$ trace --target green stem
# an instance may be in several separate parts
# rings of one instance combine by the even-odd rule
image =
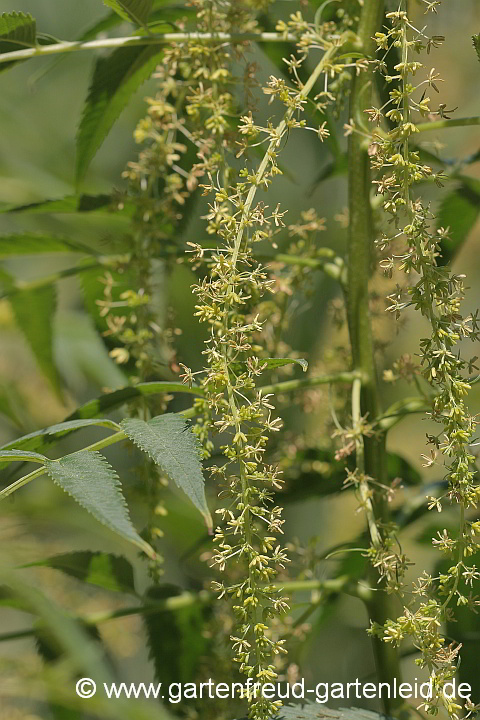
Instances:
[[[369,290],[368,281],[371,274],[372,254],[374,231],[371,210],[370,195],[371,189],[369,160],[361,133],[352,133],[349,138],[349,209],[350,217],[348,247],[347,292],[347,312],[354,370],[362,372],[362,388],[360,402],[360,412],[370,422],[375,422],[381,413],[381,407],[369,307]],[[370,57],[375,57],[375,44],[372,38],[382,27],[384,6],[383,0],[364,0],[358,32],[365,54]],[[387,484],[385,434],[379,433],[364,439],[364,473],[381,484]],[[363,124],[366,110],[371,106],[372,72],[368,70],[353,79],[350,103],[350,116],[358,126]],[[378,680],[392,685],[395,679],[400,680],[400,666],[397,650],[375,637],[373,643]],[[368,607],[371,620],[383,625],[388,618],[395,618],[396,614],[386,593],[380,590],[374,593]],[[377,519],[374,524],[388,522],[388,508],[378,492],[373,492],[372,509]],[[387,714],[395,714],[402,704],[402,699],[384,699],[384,709]],[[370,585],[375,586],[378,580],[378,573],[372,568]]]
[[[296,265],[302,267],[321,270],[328,276],[342,284],[345,282],[345,264],[342,258],[337,257],[333,251],[329,259],[317,258],[305,258],[298,256],[280,253],[272,257],[268,257],[260,258],[266,261],[280,262],[288,265]]]
[[[136,36],[98,39],[86,42],[78,41],[63,41],[50,45],[40,45],[6,53],[0,54],[0,64],[10,62],[24,60],[34,57],[68,53],[86,50],[109,49],[124,47],[152,45],[165,45],[173,43],[187,42],[193,40],[204,41],[241,43],[242,42],[296,42],[296,37],[273,32],[239,34],[217,33],[193,33],[174,33],[154,34],[146,36]]]
[[[271,393],[294,392],[298,390],[334,383],[351,383],[357,378],[361,377],[361,373],[354,371],[341,372],[303,379],[298,379],[285,381],[257,388],[263,395]]]
[[[80,618],[82,622],[88,625],[96,625],[125,617],[140,614],[151,614],[163,611],[175,611],[181,608],[189,607],[195,604],[206,604],[214,600],[214,595],[204,590],[197,593],[186,591],[176,596],[157,602],[131,606],[105,612],[99,612]],[[306,591],[322,591],[325,596],[334,595],[342,592],[361,599],[366,602],[372,593],[370,589],[352,581],[350,577],[346,575],[326,580],[301,580],[285,582],[280,585],[273,585],[284,592],[292,593]],[[35,635],[37,628],[28,628],[23,630],[5,633],[0,636],[0,642],[21,639]]]
[[[42,464],[42,467],[38,468],[25,476],[24,476],[7,487],[3,489],[0,493],[0,501],[4,499],[31,481],[38,477],[42,475],[46,472],[45,468]]]
[[[480,125],[480,115],[475,117],[443,119],[424,123],[420,123],[416,125],[416,129],[420,132],[443,129],[451,127],[458,127]]]

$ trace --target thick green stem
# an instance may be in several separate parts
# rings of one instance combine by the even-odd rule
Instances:
[[[368,153],[365,148],[362,135],[354,132],[349,139],[349,210],[350,214],[347,280],[347,312],[354,370],[362,372],[361,413],[372,423],[382,413],[380,400],[369,306],[369,291],[368,282],[371,272],[373,240],[374,234],[370,199],[371,185]],[[358,32],[365,54],[372,59],[375,55],[375,44],[371,37],[382,27],[384,5],[383,0],[364,0]],[[386,485],[386,466],[385,437],[382,432],[364,440],[364,474]],[[363,125],[365,117],[365,110],[371,106],[372,72],[368,70],[353,79],[350,106],[350,116],[357,125]],[[378,681],[393,684],[394,680],[400,678],[400,668],[398,655],[395,649],[376,638],[373,642]],[[368,607],[371,620],[383,625],[388,618],[395,618],[396,614],[386,593],[380,590],[372,594]],[[377,524],[388,521],[388,510],[384,501],[375,492],[372,501]],[[384,711],[389,714],[396,714],[402,703],[401,699],[384,699]],[[371,583],[375,587],[379,576],[372,568]]]

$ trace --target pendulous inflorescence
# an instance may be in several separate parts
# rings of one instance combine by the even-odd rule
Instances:
[[[452,617],[451,605],[470,606],[475,612],[478,602],[472,592],[473,585],[480,577],[480,573],[467,559],[480,548],[478,540],[479,523],[467,520],[467,510],[476,507],[480,493],[474,479],[472,444],[477,422],[465,403],[469,386],[470,363],[462,357],[459,346],[463,339],[478,340],[479,330],[476,314],[463,318],[459,309],[464,296],[464,276],[452,273],[447,266],[437,264],[441,242],[448,234],[448,228],[435,229],[432,209],[411,191],[418,182],[433,180],[441,186],[444,176],[422,162],[420,152],[414,145],[417,129],[415,119],[443,115],[444,105],[432,110],[431,92],[438,92],[439,75],[433,68],[428,72],[418,55],[440,45],[445,38],[425,35],[425,29],[417,29],[409,18],[404,1],[397,10],[386,14],[392,26],[374,36],[381,58],[375,63],[391,88],[386,106],[368,109],[369,120],[378,123],[385,116],[395,125],[389,133],[374,131],[371,149],[372,168],[377,172],[376,191],[383,199],[383,208],[394,228],[394,233],[383,235],[377,242],[382,251],[390,247],[391,255],[380,263],[387,275],[399,268],[410,278],[407,288],[398,287],[390,297],[390,310],[398,317],[407,307],[413,307],[429,321],[430,335],[420,341],[420,355],[423,374],[435,393],[429,418],[439,426],[438,432],[426,436],[432,448],[430,464],[437,463],[437,455],[443,458],[448,489],[442,497],[428,497],[431,508],[441,509],[445,502],[456,503],[459,509],[459,533],[453,538],[445,529],[432,543],[451,559],[450,570],[435,577],[425,572],[414,585],[412,599],[400,617],[371,629],[387,642],[398,645],[406,638],[411,638],[421,654],[416,663],[429,669],[435,695],[422,706],[426,711],[435,715],[442,702],[451,717],[458,718],[461,708],[454,698],[449,698],[442,691],[446,683],[453,679],[459,660],[459,645],[448,644],[441,630],[443,622]],[[393,75],[387,74],[384,57],[393,47],[402,55]],[[425,2],[425,11],[436,11],[439,2]],[[405,596],[405,584],[397,579],[397,589]],[[376,558],[381,563],[381,551]],[[415,82],[417,75],[424,78]]]
[[[215,532],[216,549],[212,562],[222,574],[226,572],[229,579],[214,585],[220,596],[231,597],[235,619],[231,640],[235,659],[241,672],[256,681],[249,691],[250,716],[258,720],[266,720],[277,712],[281,703],[262,696],[261,687],[277,678],[276,657],[284,651],[284,641],[273,638],[268,626],[270,619],[285,612],[288,606],[274,580],[287,561],[286,552],[277,538],[282,532],[282,509],[274,504],[274,492],[282,485],[279,469],[263,461],[269,435],[280,430],[281,422],[274,414],[271,397],[256,389],[258,379],[266,367],[263,349],[257,345],[264,323],[257,310],[260,301],[275,289],[267,268],[255,259],[254,252],[258,243],[271,240],[284,223],[279,206],[273,209],[255,197],[259,189],[267,189],[274,178],[281,173],[277,160],[280,149],[291,131],[308,125],[303,116],[308,97],[319,80],[322,88],[314,101],[321,111],[329,101],[328,82],[342,72],[347,62],[335,62],[335,56],[351,34],[333,34],[334,24],[308,25],[297,12],[285,27],[290,32],[298,34],[300,54],[287,62],[294,83],[271,76],[264,91],[271,101],[279,101],[285,106],[284,117],[278,125],[258,126],[250,112],[241,118],[239,129],[242,138],[239,156],[253,144],[266,146],[265,154],[257,169],[243,168],[236,183],[228,186],[210,173],[210,183],[204,185],[205,193],[216,196],[209,206],[207,233],[218,238],[218,245],[211,251],[196,243],[190,243],[195,263],[206,262],[209,274],[193,288],[198,298],[196,314],[209,328],[205,353],[207,366],[202,382],[206,398],[196,401],[197,409],[203,412],[203,419],[196,429],[208,455],[212,448],[211,430],[222,437],[223,462],[210,468],[213,477],[221,489],[220,497],[228,501],[217,512],[222,522]],[[307,81],[303,84],[298,76],[308,54],[315,50],[321,51],[321,58]],[[328,138],[328,130],[323,123],[316,131],[320,140]],[[193,377],[188,369],[185,375],[187,380]]]

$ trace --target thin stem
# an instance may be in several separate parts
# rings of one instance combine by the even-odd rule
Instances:
[[[364,442],[361,424],[362,420],[361,411],[361,380],[357,378],[353,381],[352,394],[352,420],[355,433],[356,461],[356,467],[359,473],[359,490],[362,503],[365,510],[370,535],[373,547],[379,550],[382,546],[382,539],[377,526],[374,510],[371,498],[372,492],[369,486],[365,471]]]
[[[36,478],[41,476],[46,472],[45,468],[42,464],[42,467],[38,468],[25,476],[16,481],[0,492],[0,501],[12,494],[16,491]]]
[[[281,138],[287,128],[288,121],[292,118],[295,112],[295,108],[293,107],[287,110],[284,118],[276,128],[275,136],[270,142],[256,174],[256,182],[249,190],[242,213],[239,230],[236,237],[233,255],[232,256],[232,263],[235,267],[237,261],[245,229],[248,225],[250,212],[258,188],[261,184],[268,166],[272,153],[275,153],[279,142],[278,138]],[[326,67],[338,50],[338,46],[332,45],[324,54],[322,58],[310,76],[299,94],[299,99],[306,99],[317,81],[324,71]]]
[[[84,623],[91,626],[139,614],[151,614],[166,611],[172,611],[198,604],[206,604],[214,600],[214,596],[210,592],[203,590],[197,593],[186,591],[180,594],[161,601],[125,607],[110,611],[95,613],[79,618]],[[322,591],[325,598],[342,592],[366,601],[371,595],[370,589],[352,581],[348,575],[326,580],[301,580],[285,582],[280,585],[269,585],[269,587],[275,587],[289,593],[308,591]],[[34,636],[38,628],[29,628],[22,630],[0,634],[0,643]]]
[[[475,117],[443,119],[434,121],[416,124],[416,130],[421,132],[444,129],[452,127],[459,127],[480,125],[480,115]]]
[[[322,385],[336,383],[351,383],[357,378],[361,378],[361,373],[357,371],[347,371],[303,379],[299,379],[284,381],[273,384],[260,387],[257,390],[262,392],[263,395],[270,393],[294,392],[299,390]]]
[[[314,269],[322,270],[326,275],[339,282],[343,285],[346,281],[345,264],[343,259],[339,257],[332,251],[332,255],[329,259],[317,258],[304,258],[299,256],[291,255],[283,253],[279,253],[272,257],[263,257],[264,261],[279,262],[289,265],[296,265],[302,267],[308,267]]]
[[[150,45],[164,45],[172,43],[188,42],[194,40],[203,41],[240,43],[245,42],[295,42],[296,38],[292,36],[273,32],[239,34],[217,33],[193,33],[161,33],[145,36],[136,36],[98,39],[86,42],[78,41],[63,41],[50,45],[40,45],[33,47],[0,54],[0,63],[4,63],[29,59],[33,57],[69,53],[79,51]]]

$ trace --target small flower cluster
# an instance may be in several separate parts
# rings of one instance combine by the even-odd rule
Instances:
[[[166,47],[154,77],[157,81],[157,95],[146,99],[149,112],[139,122],[133,135],[142,148],[137,159],[129,163],[123,175],[129,184],[124,197],[120,196],[117,203],[134,207],[129,243],[130,253],[119,261],[116,273],[106,273],[101,280],[104,288],[103,297],[96,301],[107,326],[104,335],[117,344],[109,353],[116,363],[134,368],[129,380],[134,383],[165,377],[165,367],[178,372],[174,347],[175,333],[162,296],[162,287],[173,263],[182,262],[184,250],[177,241],[175,230],[181,221],[189,198],[206,172],[215,173],[224,167],[225,148],[234,142],[235,133],[229,129],[229,118],[234,112],[231,86],[235,83],[231,71],[232,57],[237,48],[229,49],[221,42],[192,39]],[[225,2],[221,0],[193,0],[196,28],[199,33],[232,32],[256,32],[256,25],[249,2]],[[150,510],[146,532],[146,540],[155,545],[163,533],[157,522],[166,512],[162,500],[164,479],[160,477],[153,463],[146,462],[138,469],[139,479],[138,488]],[[145,419],[166,410],[169,395],[142,399],[130,406],[130,412]],[[153,578],[159,577],[159,566],[150,568]]]
[[[202,383],[206,398],[197,401],[197,408],[204,411],[203,422],[197,426],[197,433],[204,443],[206,455],[212,447],[209,431],[228,437],[230,441],[222,446],[224,463],[209,468],[222,489],[220,495],[229,499],[228,505],[218,510],[222,523],[215,533],[216,550],[212,562],[221,572],[228,571],[233,581],[214,584],[219,595],[232,597],[236,624],[231,637],[236,661],[241,672],[263,685],[277,677],[275,658],[284,651],[284,640],[274,640],[267,624],[269,619],[284,613],[288,606],[273,580],[287,561],[286,553],[275,537],[282,529],[281,508],[273,505],[274,491],[282,486],[277,467],[265,464],[263,459],[269,434],[280,430],[280,420],[271,415],[274,409],[270,397],[256,390],[257,380],[265,368],[262,350],[256,343],[265,327],[258,313],[259,300],[275,288],[267,270],[254,259],[253,250],[257,243],[273,238],[278,228],[283,226],[282,213],[255,199],[258,188],[268,188],[273,178],[281,173],[277,160],[279,148],[291,130],[307,126],[299,117],[317,80],[340,72],[342,67],[332,61],[345,38],[331,37],[326,28],[307,27],[315,37],[315,46],[322,49],[322,58],[305,84],[298,80],[296,70],[307,57],[304,48],[292,71],[296,81],[291,87],[286,81],[271,77],[264,92],[287,107],[279,126],[261,127],[255,123],[251,112],[242,117],[239,130],[244,138],[240,154],[247,150],[251,142],[266,144],[266,152],[258,168],[240,170],[238,183],[228,187],[209,174],[210,182],[204,186],[205,194],[214,193],[215,198],[209,207],[207,233],[219,237],[219,245],[210,252],[197,243],[191,243],[194,264],[206,260],[209,274],[194,288],[198,298],[197,317],[210,327],[206,350],[207,368]],[[258,720],[266,720],[276,714],[281,705],[256,691],[250,696],[250,716]],[[186,368],[185,379],[190,381],[194,375]],[[319,135],[321,140],[327,134],[324,128]]]
[[[409,636],[421,653],[418,664],[429,669],[437,693],[422,707],[434,715],[442,701],[451,717],[457,718],[461,707],[452,699],[447,699],[440,690],[453,678],[457,668],[459,647],[451,645],[447,647],[440,626],[451,614],[451,603],[474,606],[479,603],[465,590],[480,578],[480,573],[473,567],[469,567],[466,559],[480,548],[477,523],[467,522],[466,511],[478,502],[480,492],[475,483],[471,446],[477,422],[466,406],[466,396],[470,386],[465,376],[470,364],[460,354],[458,344],[465,338],[478,341],[479,329],[476,314],[465,318],[459,313],[464,294],[463,276],[454,274],[445,266],[438,266],[436,260],[440,253],[440,241],[447,235],[448,229],[432,230],[433,214],[420,198],[411,198],[411,187],[420,180],[432,179],[441,185],[443,177],[421,162],[419,152],[410,147],[410,139],[418,133],[413,114],[428,118],[443,111],[431,111],[428,90],[438,91],[439,76],[433,69],[416,86],[411,79],[425,66],[411,55],[440,45],[444,37],[428,37],[423,30],[417,30],[409,20],[403,1],[398,11],[387,13],[392,27],[375,35],[379,51],[387,53],[392,46],[401,50],[401,60],[395,67],[396,75],[385,75],[386,82],[391,85],[390,99],[383,108],[373,108],[368,111],[369,119],[378,123],[384,115],[396,124],[388,134],[375,132],[371,155],[373,168],[382,173],[375,183],[379,194],[383,196],[383,207],[395,226],[393,237],[383,235],[378,244],[384,249],[394,242],[403,241],[405,249],[383,261],[384,270],[389,273],[396,267],[415,280],[406,290],[399,288],[390,296],[390,310],[398,316],[407,306],[415,307],[429,322],[432,334],[420,342],[422,373],[436,392],[430,418],[441,426],[439,434],[426,436],[432,446],[431,465],[439,451],[444,457],[448,490],[442,498],[430,498],[430,506],[440,510],[446,500],[460,504],[460,526],[458,538],[450,538],[446,530],[432,543],[453,559],[451,568],[436,579],[425,573],[414,586],[414,600],[418,598],[418,603],[406,608],[402,616],[372,630],[386,641],[396,645]],[[385,73],[385,62],[382,58],[377,63],[379,71]],[[436,11],[437,2],[427,2],[427,10]]]

